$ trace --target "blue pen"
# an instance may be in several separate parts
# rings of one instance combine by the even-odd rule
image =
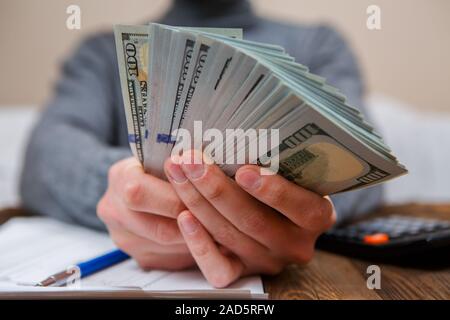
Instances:
[[[36,286],[40,286],[44,287],[51,286],[60,286],[64,285],[76,275],[80,278],[85,277],[121,262],[130,258],[127,254],[120,250],[117,249],[92,259],[67,268],[67,270],[57,273],[36,284]]]

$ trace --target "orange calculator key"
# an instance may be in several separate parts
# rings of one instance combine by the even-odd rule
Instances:
[[[388,234],[382,233],[375,233],[377,234],[365,235],[363,239],[364,243],[372,245],[377,245],[384,244],[388,242],[389,242],[389,238]]]

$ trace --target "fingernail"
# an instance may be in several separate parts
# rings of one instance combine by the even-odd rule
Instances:
[[[188,177],[194,180],[197,179],[201,178],[204,174],[205,170],[205,167],[203,163],[199,164],[183,164],[183,168]]]
[[[197,230],[198,226],[198,222],[194,220],[191,216],[185,216],[187,217],[183,217],[180,221],[181,227],[186,234],[192,234]]]
[[[168,166],[168,173],[171,179],[175,181],[177,183],[182,183],[186,181],[187,179],[180,165],[174,163],[170,163]]]
[[[252,170],[246,170],[238,175],[237,183],[246,189],[250,189],[250,190],[259,188],[261,185],[261,179],[260,175],[256,172]]]
[[[205,168],[203,159],[202,155],[199,151],[191,150],[190,151],[183,153],[181,161],[182,163],[182,169],[184,172],[190,179],[195,180],[201,178],[205,172]]]

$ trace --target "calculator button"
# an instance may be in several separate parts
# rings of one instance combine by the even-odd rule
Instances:
[[[389,236],[385,233],[375,233],[377,234],[365,235],[363,239],[364,243],[372,245],[377,245],[384,244],[388,242],[389,242]]]

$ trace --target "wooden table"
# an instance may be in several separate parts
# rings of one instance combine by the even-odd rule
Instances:
[[[311,263],[303,267],[292,265],[279,275],[274,277],[265,277],[264,282],[266,291],[270,293],[270,297],[274,299],[450,299],[450,266],[434,269],[408,268],[385,264],[376,263],[381,268],[381,290],[368,290],[366,283],[368,276],[366,272],[368,266],[375,263],[351,258],[317,250],[314,258]],[[423,217],[432,217],[450,220],[450,205],[425,205],[411,204],[409,205],[387,207],[380,210],[373,215],[383,215],[396,214]]]
[[[264,277],[264,287],[272,299],[450,299],[450,266],[444,266],[436,268],[401,267],[393,265],[377,263],[381,270],[381,290],[368,290],[366,283],[368,276],[366,272],[367,267],[375,263],[338,255],[323,251],[317,250],[314,259],[306,266],[293,265],[288,267],[278,276],[270,277]],[[450,220],[450,205],[427,205],[409,204],[409,205],[385,207],[373,214],[378,215],[400,214],[418,216],[433,217]],[[11,217],[27,215],[23,210],[17,209],[0,210],[0,225]]]

